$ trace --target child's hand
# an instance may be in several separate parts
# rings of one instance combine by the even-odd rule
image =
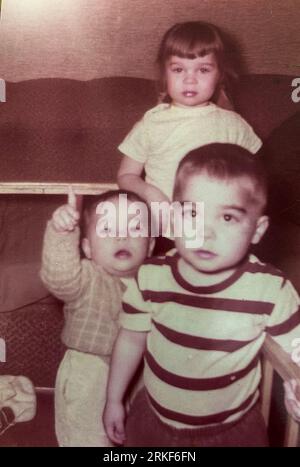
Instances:
[[[122,403],[107,402],[103,414],[103,421],[106,432],[109,439],[116,444],[120,445],[124,443],[125,439],[124,420],[125,422],[125,411],[124,407]]]
[[[70,185],[68,196],[68,203],[58,208],[54,213],[52,217],[52,224],[54,228],[57,232],[64,233],[64,232],[73,231],[78,223],[80,216],[76,206],[76,196],[71,186]]]
[[[285,398],[284,398],[286,409],[289,414],[292,418],[298,422],[300,422],[300,381],[298,380],[293,379],[285,382],[284,381]]]

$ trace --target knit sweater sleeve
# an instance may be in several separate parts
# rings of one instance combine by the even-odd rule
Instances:
[[[79,247],[79,238],[80,234],[78,226],[74,231],[65,233],[58,233],[52,226],[51,221],[49,221],[46,228],[43,245],[42,258],[41,279],[49,291],[58,298],[67,303],[76,300],[80,295],[82,291],[82,271]]]

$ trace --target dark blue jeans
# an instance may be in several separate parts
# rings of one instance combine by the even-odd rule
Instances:
[[[157,416],[152,409],[146,395],[146,391],[143,389],[137,395],[132,405],[126,424],[126,441],[124,445],[130,447],[266,447],[269,445],[266,427],[258,403],[253,407],[238,421],[223,425],[206,428],[192,429],[180,429],[174,428],[162,422]]]

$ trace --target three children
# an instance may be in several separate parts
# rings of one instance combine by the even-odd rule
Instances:
[[[61,337],[68,348],[58,373],[56,387],[56,430],[59,444],[65,446],[110,446],[101,421],[106,395],[106,387],[113,344],[117,336],[111,365],[104,421],[108,437],[114,443],[133,446],[264,446],[268,444],[266,430],[258,406],[260,374],[259,352],[268,332],[287,352],[291,352],[292,339],[300,336],[299,297],[290,282],[276,269],[261,262],[249,252],[250,245],[260,242],[269,224],[265,211],[267,191],[263,170],[253,156],[262,145],[247,121],[231,110],[226,88],[228,77],[234,74],[227,60],[228,55],[220,33],[214,25],[200,22],[176,24],[165,34],[158,53],[163,102],[147,112],[118,148],[124,155],[118,174],[118,184],[122,190],[132,190],[135,194],[124,191],[111,192],[95,200],[86,212],[83,248],[85,259],[79,258],[79,215],[72,192],[68,204],[56,210],[46,229],[43,256],[42,278],[49,290],[65,302],[65,326]],[[145,200],[151,208],[151,202],[173,200],[190,206],[183,212],[187,219],[194,220],[198,210],[190,207],[200,202],[205,205],[203,246],[188,248],[185,230],[175,240],[176,250],[164,257],[149,260],[141,266],[152,247],[149,238],[128,232],[122,238],[109,236],[109,226],[96,227],[101,217],[95,213],[97,205],[108,201],[113,203],[119,216],[118,195],[128,194],[130,203]],[[144,355],[144,378],[145,388],[138,394],[129,413],[125,437],[125,417],[124,398],[128,385]],[[289,410],[295,417],[300,409],[295,385],[289,384],[287,392],[291,401]],[[123,292],[122,328],[119,333],[119,314]]]

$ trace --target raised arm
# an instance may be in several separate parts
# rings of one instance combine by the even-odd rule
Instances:
[[[58,208],[54,213],[47,225],[44,237],[42,256],[42,261],[41,278],[44,284],[50,292],[58,298],[66,302],[71,301],[77,297],[81,292],[81,265],[79,245],[79,241],[80,233],[77,225],[80,217],[76,207],[76,197],[70,188],[68,199],[68,203]]]
[[[129,157],[124,155],[117,175],[117,182],[120,188],[123,189],[132,191],[136,193],[150,205],[151,201],[156,201],[160,202],[165,201],[169,202],[170,201],[164,193],[160,190],[154,186],[144,181],[142,177],[142,173],[145,165]]]
[[[121,329],[118,336],[114,347],[110,369],[109,381],[108,381],[106,406],[103,415],[103,420],[107,435],[115,444],[123,444],[125,437],[124,425],[125,417],[125,412],[123,404],[124,395],[129,384],[136,371],[144,353],[146,342],[147,332],[138,332]]]

